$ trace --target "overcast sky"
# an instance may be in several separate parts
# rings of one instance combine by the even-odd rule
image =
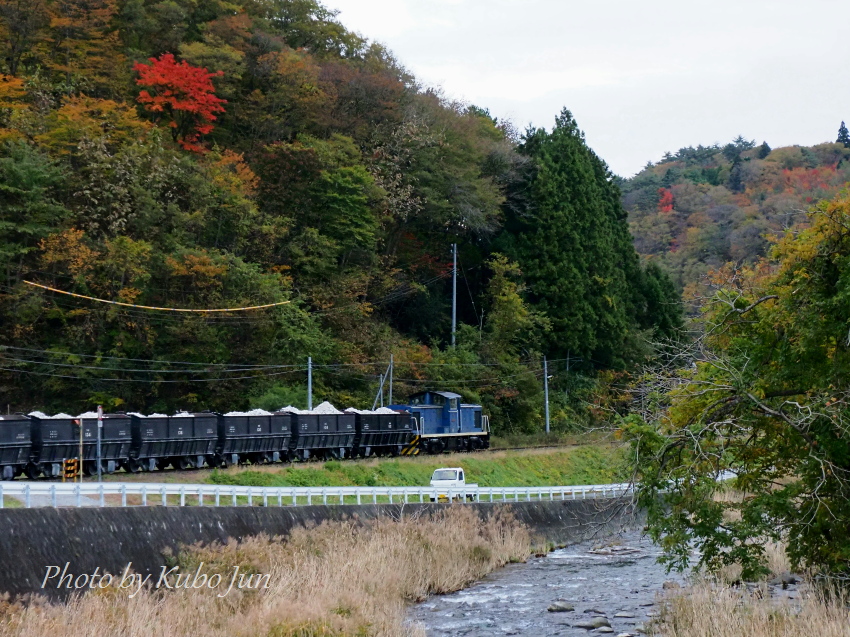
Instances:
[[[325,0],[327,6],[341,10],[340,19],[347,27],[384,44],[425,84],[442,86],[447,96],[488,108],[494,116],[511,119],[521,130],[529,123],[549,128],[564,105],[573,112],[591,147],[619,174],[628,177],[667,152],[687,145],[726,143],[739,134],[774,146],[834,141],[841,120],[850,120],[850,1],[836,0]]]

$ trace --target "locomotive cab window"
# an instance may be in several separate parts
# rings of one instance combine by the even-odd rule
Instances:
[[[457,410],[458,408],[458,399],[456,398],[451,398],[449,402],[451,411],[452,410]]]
[[[432,402],[434,405],[441,406],[445,405],[445,397],[438,394],[434,394],[432,398]]]

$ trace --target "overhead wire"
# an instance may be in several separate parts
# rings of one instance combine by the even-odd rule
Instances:
[[[230,381],[262,378],[290,374],[301,370],[290,370],[265,374],[239,377],[167,380],[169,379],[136,379],[132,378],[128,379],[116,378],[95,378],[80,376],[57,374],[14,368],[0,367],[0,371],[6,371],[41,376],[72,379],[77,381],[84,380],[95,382],[125,382],[154,383],[159,384],[168,383],[225,382]]]

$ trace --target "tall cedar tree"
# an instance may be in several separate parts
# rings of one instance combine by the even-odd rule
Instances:
[[[850,148],[850,133],[847,128],[844,121],[842,121],[838,132],[838,136],[836,142],[843,144],[845,148]]]
[[[536,168],[519,188],[529,194],[523,209],[507,211],[506,230],[499,242],[525,274],[532,305],[550,319],[553,328],[547,336],[549,353],[553,356],[565,356],[570,352],[605,365],[621,365],[640,355],[641,345],[636,337],[636,329],[658,328],[668,331],[679,325],[679,310],[672,287],[660,270],[642,271],[626,223],[626,214],[620,202],[620,193],[607,166],[588,146],[571,113],[563,109],[551,134],[540,128],[527,132],[520,150],[534,160]],[[648,310],[650,303],[665,316],[653,316]]]

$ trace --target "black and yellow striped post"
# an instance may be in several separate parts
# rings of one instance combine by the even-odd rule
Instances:
[[[75,458],[70,459],[66,459],[63,463],[63,482],[67,480],[74,480],[79,474],[79,460]]]

